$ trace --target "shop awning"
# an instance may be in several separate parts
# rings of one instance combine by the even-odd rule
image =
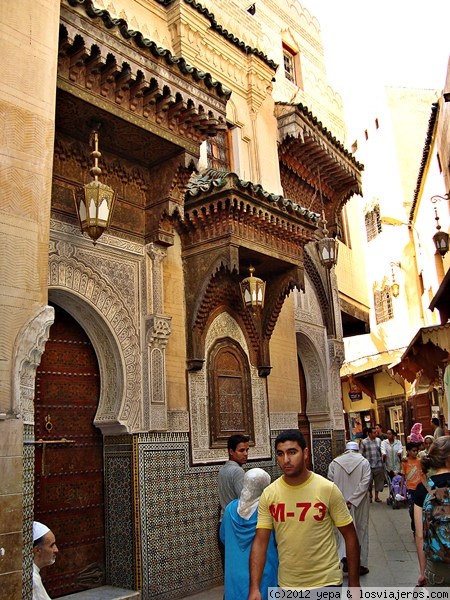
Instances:
[[[352,361],[344,362],[340,370],[341,379],[351,376],[362,376],[381,371],[383,368],[399,361],[404,353],[405,348],[398,348],[400,349],[382,351],[382,352],[368,356],[361,357]]]
[[[414,337],[402,356],[400,362],[392,365],[392,370],[412,384],[419,376],[424,383],[433,384],[439,377],[438,368],[443,369],[448,361],[450,350],[450,322],[446,324],[426,327],[420,329]]]

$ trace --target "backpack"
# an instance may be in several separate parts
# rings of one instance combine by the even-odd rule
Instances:
[[[450,563],[450,494],[448,486],[434,489],[427,485],[428,493],[423,504],[423,539],[425,556],[430,560],[436,562]]]

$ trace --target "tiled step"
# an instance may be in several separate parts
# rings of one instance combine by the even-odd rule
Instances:
[[[60,598],[57,600],[140,600],[140,592],[109,586],[100,587],[72,594]]]

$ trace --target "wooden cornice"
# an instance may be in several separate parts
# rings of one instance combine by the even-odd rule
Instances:
[[[211,75],[188,65],[184,59],[176,57],[139,33],[131,30],[122,19],[106,19],[104,11],[96,12],[89,0],[70,2],[75,8],[62,4],[59,47],[58,85],[89,101],[115,113],[119,112],[120,116],[144,127],[146,122],[153,126],[153,131],[192,152],[192,144],[198,145],[207,138],[226,128],[226,104],[231,92],[212,79]],[[120,35],[111,35],[110,30],[116,28]]]
[[[362,194],[361,172],[364,168],[322,124],[307,108],[300,104],[291,104],[277,103],[276,114],[278,120],[280,169],[283,189],[288,189],[290,197],[299,202],[309,198],[308,207],[317,212],[324,210],[328,224],[335,223],[343,205],[354,194]]]

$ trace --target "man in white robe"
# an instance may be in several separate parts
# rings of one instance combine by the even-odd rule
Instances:
[[[360,546],[360,575],[368,574],[368,549],[369,509],[369,497],[367,493],[371,478],[371,468],[368,460],[359,453],[359,445],[355,442],[348,442],[344,453],[336,458],[330,463],[328,471],[328,479],[334,482],[342,493],[346,501],[354,522]],[[343,562],[345,572],[345,545],[342,537],[339,533],[338,551],[339,557]]]
[[[51,600],[44,587],[40,574],[40,570],[44,567],[54,564],[58,550],[53,532],[45,525],[34,520],[33,527],[33,600]]]

